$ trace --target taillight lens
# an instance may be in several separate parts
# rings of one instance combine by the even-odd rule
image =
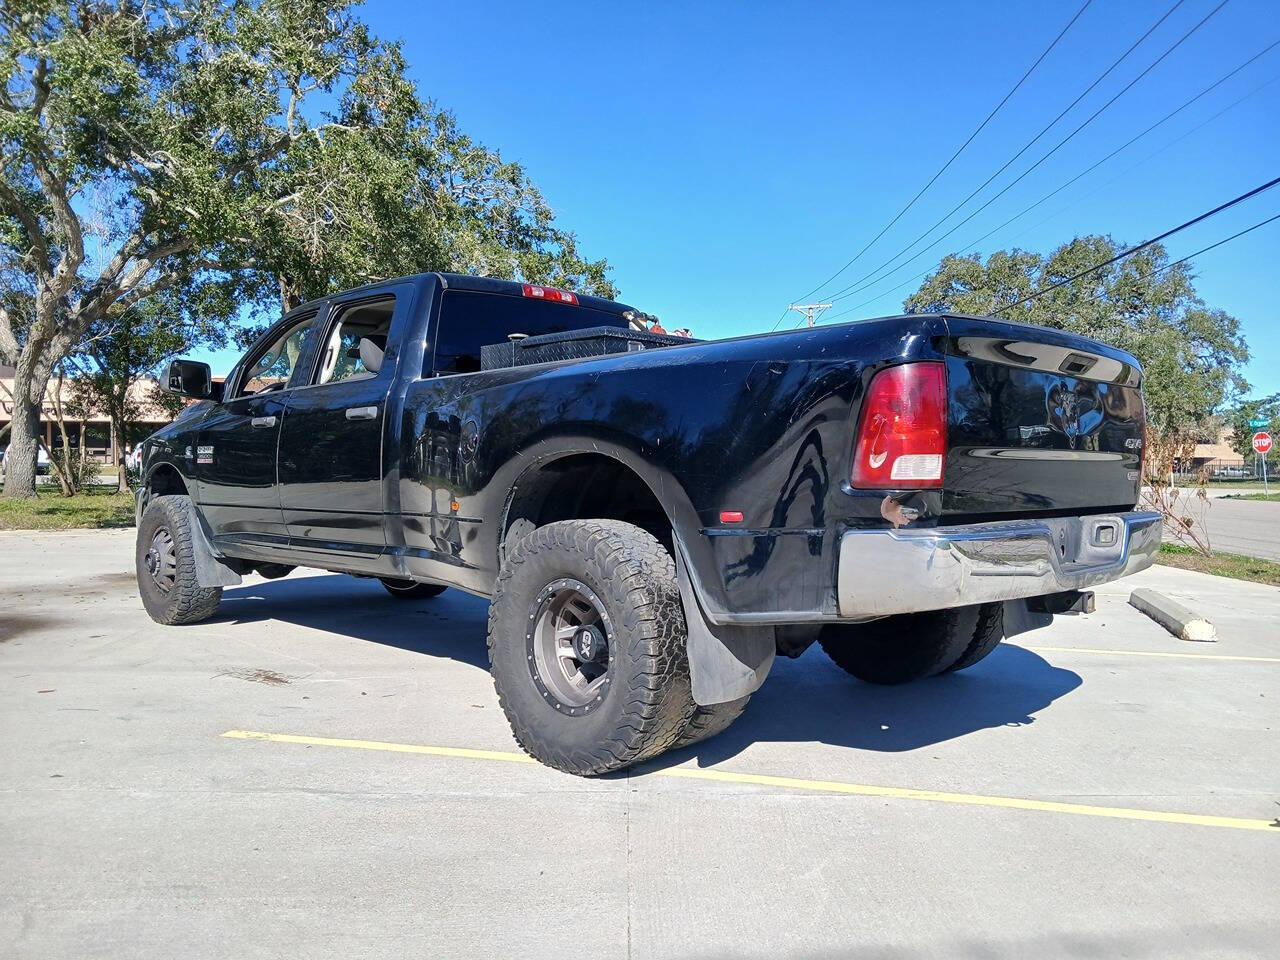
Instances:
[[[920,488],[941,486],[946,445],[947,407],[945,366],[939,362],[917,362],[886,368],[873,378],[863,402],[851,475],[852,486],[862,488]]]

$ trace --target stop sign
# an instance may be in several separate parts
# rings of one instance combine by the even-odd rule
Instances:
[[[1253,449],[1260,454],[1264,454],[1268,453],[1272,445],[1272,440],[1269,434],[1265,432],[1259,432],[1254,434],[1252,441]]]

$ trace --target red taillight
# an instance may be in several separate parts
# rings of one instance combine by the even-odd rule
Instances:
[[[578,298],[574,293],[556,288],[538,285],[522,284],[523,296],[531,298],[540,299],[572,305],[578,305]]]
[[[860,488],[920,488],[941,486],[946,448],[946,425],[947,407],[945,366],[939,362],[916,362],[883,369],[873,378],[863,402],[851,474],[852,486]]]

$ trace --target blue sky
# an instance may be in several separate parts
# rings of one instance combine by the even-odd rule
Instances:
[[[363,11],[375,34],[400,41],[420,92],[455,112],[464,131],[526,167],[564,226],[576,232],[584,255],[607,258],[624,300],[708,338],[770,329],[790,300],[804,296],[859,251],[927,181],[1033,62],[1083,2],[814,4],[701,3],[581,4],[474,2],[464,5],[372,0]],[[1196,130],[1214,114],[1280,74],[1280,46],[1080,181],[978,245],[983,254],[1012,245],[1042,252],[1080,233],[1108,233],[1125,244],[1146,239],[1271,178],[1280,170],[1280,79]],[[943,243],[838,304],[848,319],[896,313],[918,281],[890,290],[981,236],[1100,158],[1280,37],[1274,1],[1233,0],[1065,146]],[[891,231],[816,299],[857,280],[899,251],[989,176],[1167,11],[1173,0],[1095,0],[1052,52],[961,156]],[[1246,372],[1257,393],[1280,392],[1280,227],[1280,220],[1194,261],[1201,296],[1240,318],[1254,357]],[[1220,0],[1187,0],[1099,86],[941,231],[959,219],[1045,153],[1213,9]],[[1169,240],[1175,259],[1280,212],[1280,187]]]

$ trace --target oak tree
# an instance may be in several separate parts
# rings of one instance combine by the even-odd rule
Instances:
[[[375,39],[343,0],[8,0],[0,8],[0,357],[17,366],[7,496],[32,496],[40,401],[51,372],[99,324],[165,291],[184,302],[194,286],[222,285],[227,323],[289,307],[306,298],[385,277],[425,270],[448,269],[547,283],[605,295],[614,294],[603,260],[585,260],[521,167],[463,135],[452,115],[417,94],[398,47]]]

